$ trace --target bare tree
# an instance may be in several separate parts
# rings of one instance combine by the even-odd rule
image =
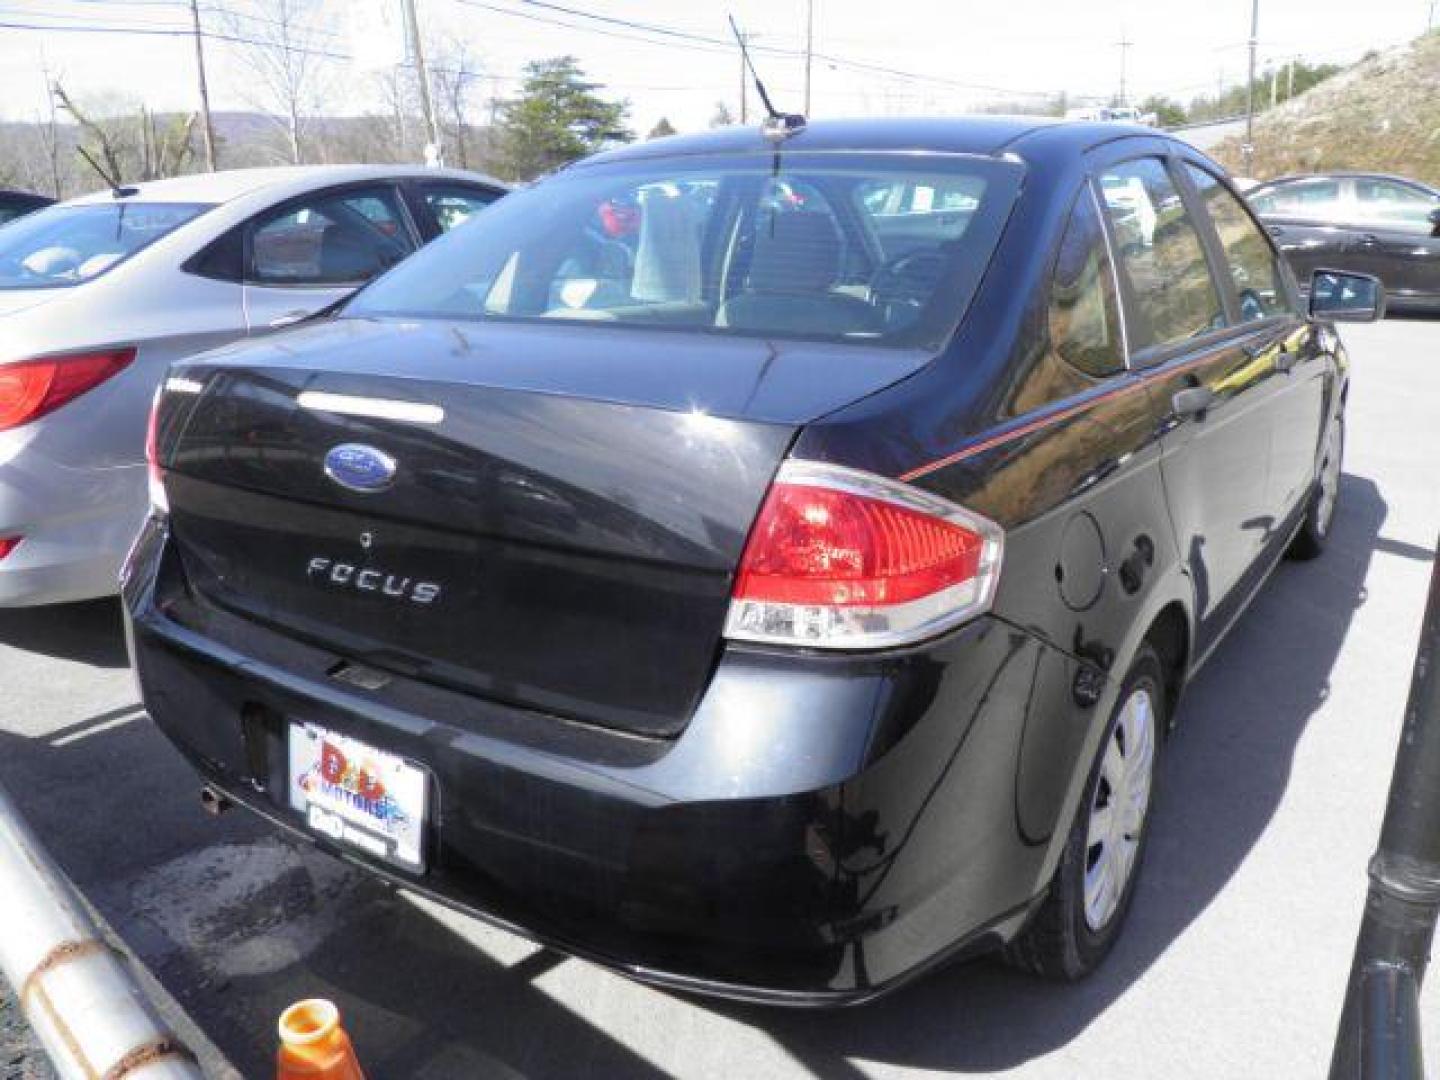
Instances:
[[[252,103],[274,119],[284,132],[290,162],[298,164],[304,160],[305,120],[318,110],[325,95],[328,74],[325,50],[327,39],[320,0],[252,0],[247,13],[223,12],[230,35],[241,39],[237,54],[254,79],[248,95]]]
[[[384,146],[376,148],[387,156],[380,158],[368,157],[364,160],[380,160],[396,162],[412,160],[412,134],[423,130],[423,120],[418,118],[419,109],[415,97],[415,87],[411,72],[397,65],[375,75],[389,128],[388,138]],[[420,153],[416,148],[413,157]]]
[[[186,170],[195,160],[194,137],[198,115],[157,117],[141,105],[136,112],[126,105],[106,107],[103,102],[94,107],[81,107],[57,80],[51,89],[61,109],[72,117],[80,131],[80,144],[105,172],[108,179],[118,184],[133,180],[145,181],[176,175]]]
[[[51,196],[57,199],[62,198],[63,186],[61,177],[59,125],[57,116],[56,97],[51,81],[48,63],[42,51],[42,72],[46,88],[47,116],[36,126]]]
[[[97,158],[108,179],[116,183],[124,183],[128,171],[127,167],[136,156],[122,125],[115,122],[113,117],[95,118],[77,105],[58,80],[52,87],[52,91],[61,108],[69,113],[81,130],[82,135],[81,144],[93,158]]]
[[[448,127],[446,133],[456,149],[452,159],[460,168],[470,168],[472,159],[469,144],[469,113],[472,99],[483,77],[484,66],[464,39],[456,37],[437,45],[432,44],[427,51],[435,58],[430,67],[442,129]]]

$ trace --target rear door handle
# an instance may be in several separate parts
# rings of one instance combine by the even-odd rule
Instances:
[[[1177,391],[1172,398],[1172,407],[1177,416],[1184,417],[1188,416],[1201,417],[1215,402],[1215,393],[1208,386],[1194,386]]]
[[[269,321],[268,326],[272,329],[281,329],[296,324],[309,316],[311,312],[305,309],[297,309],[278,316]]]
[[[1272,237],[1279,237],[1283,236],[1285,231],[1282,227],[1276,225],[1268,226],[1267,230]]]
[[[1361,243],[1368,246],[1376,245],[1380,242],[1377,236],[1373,234],[1362,234],[1360,238]]]

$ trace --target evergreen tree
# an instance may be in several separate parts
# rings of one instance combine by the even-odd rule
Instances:
[[[565,56],[527,63],[519,97],[501,104],[494,169],[503,179],[531,180],[615,142],[630,142],[634,136],[626,126],[629,107],[627,102],[608,102],[595,93],[604,87],[586,80],[574,56]]]

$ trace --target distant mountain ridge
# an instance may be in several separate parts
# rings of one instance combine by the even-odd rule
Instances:
[[[422,163],[425,126],[418,116],[404,116],[399,124],[394,116],[373,114],[356,116],[311,116],[302,119],[302,143],[306,163]],[[259,112],[228,111],[213,113],[220,169],[288,164],[288,142],[282,120]],[[54,195],[55,182],[50,165],[46,124],[34,122],[0,120],[0,187],[14,187]],[[96,189],[98,178],[75,151],[81,137],[79,125],[62,120],[55,125],[56,160],[62,198]],[[488,128],[466,126],[467,168],[481,168],[489,142]],[[198,125],[190,141],[195,153],[183,172],[204,171]],[[155,128],[163,132],[190,114],[172,112],[153,115]],[[453,159],[454,131],[447,132],[448,153]],[[447,160],[447,164],[460,165],[459,160]],[[127,174],[126,181],[140,178]]]

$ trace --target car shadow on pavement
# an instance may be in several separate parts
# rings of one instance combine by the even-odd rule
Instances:
[[[1224,888],[1269,825],[1288,784],[1294,750],[1311,716],[1328,697],[1330,674],[1356,609],[1366,601],[1364,584],[1388,510],[1373,481],[1346,474],[1328,548],[1317,562],[1281,564],[1186,692],[1170,744],[1143,873],[1124,934],[1100,971],[1072,986],[1048,983],[988,961],[950,967],[867,1007],[835,1013],[778,1013],[746,1006],[720,1006],[727,1014],[767,1032],[816,1076],[858,1078],[864,1074],[849,1059],[924,1069],[989,1072],[1014,1068],[1068,1044],[1144,974]]]
[[[197,776],[135,704],[86,717],[35,738],[0,730],[0,778],[35,833],[87,899],[245,1078],[273,1075],[276,1018],[287,1005],[305,997],[326,996],[338,1002],[368,1076],[425,1080],[481,1080],[588,1075],[659,1080],[664,1074],[614,1035],[547,994],[536,982],[562,957],[507,937],[504,944],[520,958],[506,964],[369,874],[278,834],[249,813],[237,810],[214,819],[201,811]]]
[[[122,613],[118,599],[108,599],[34,608],[0,609],[0,645],[111,669],[124,668],[128,661],[122,626]]]

